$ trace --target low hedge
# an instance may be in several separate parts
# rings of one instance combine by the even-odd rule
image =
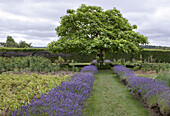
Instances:
[[[132,61],[132,59],[141,60],[140,56],[142,55],[142,59],[143,61],[145,60],[147,61],[151,59],[150,57],[152,56],[152,59],[155,59],[155,63],[156,62],[164,63],[162,62],[170,63],[170,50],[151,49],[144,49],[138,53],[132,54],[134,53],[129,54],[131,53],[126,54],[128,53],[119,53],[121,52],[116,53],[106,52],[105,55],[105,59],[109,59],[111,60],[116,59],[116,60],[121,58],[125,58],[126,61]],[[75,61],[83,63],[90,62],[94,60],[95,58],[96,60],[96,54],[90,54],[86,55],[88,54],[74,53],[69,53],[71,54],[63,55],[62,56],[66,61],[69,60],[73,59]],[[47,51],[47,49],[45,48],[10,48],[0,47],[0,52],[7,52],[11,51],[20,52],[30,52],[43,51]],[[50,58],[51,60],[55,60],[57,58]]]
[[[47,51],[47,49],[45,48],[10,48],[4,47],[0,47],[0,52],[9,52],[13,51],[18,52],[30,52],[43,51]]]

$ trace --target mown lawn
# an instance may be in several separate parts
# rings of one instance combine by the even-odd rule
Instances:
[[[84,109],[83,114],[86,116],[149,116],[149,114],[147,110],[145,110],[145,109],[140,102],[136,100],[122,83],[115,77],[117,76],[113,74],[112,70],[100,70],[99,73],[95,75],[95,79],[94,90],[92,93],[91,97],[88,100],[89,103],[88,104],[86,108]]]

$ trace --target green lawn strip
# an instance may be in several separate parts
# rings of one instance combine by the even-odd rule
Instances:
[[[135,75],[137,76],[149,78],[152,78],[158,75]]]
[[[145,110],[145,109],[140,102],[135,99],[127,89],[126,86],[124,86],[112,72],[112,70],[102,70],[97,74],[95,76],[94,91],[93,91],[91,96],[88,100],[88,104],[86,108],[84,109],[83,114],[86,116],[149,116],[149,114],[147,110]]]

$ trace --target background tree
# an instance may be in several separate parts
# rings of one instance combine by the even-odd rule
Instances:
[[[114,7],[113,9],[109,10],[104,10],[100,7],[94,6],[87,6],[83,4],[75,11],[75,10],[68,9],[66,15],[62,17],[61,18],[60,26],[59,26],[55,29],[57,33],[57,35],[61,38],[57,41],[54,41],[48,44],[48,50],[52,52],[59,53],[59,52],[68,53],[72,52],[91,53],[95,52],[96,53],[100,52],[100,65],[104,64],[103,63],[103,51],[122,52],[130,53],[139,51],[139,44],[144,44],[148,43],[147,39],[148,38],[144,36],[137,32],[133,31],[133,29],[137,29],[137,25],[131,25],[126,18],[123,17],[119,10],[118,10]]]
[[[18,47],[21,48],[31,48],[32,47],[31,44],[33,43],[29,43],[29,44],[24,41],[20,41]]]
[[[6,46],[6,43],[4,42],[0,42],[0,47],[2,47]]]
[[[7,38],[6,42],[0,42],[0,45],[4,47],[8,47],[17,48],[26,48],[24,47],[28,48],[32,47],[30,42],[29,44],[24,41],[20,41],[19,44],[15,42],[15,40],[11,37],[13,36],[7,36]]]
[[[6,44],[5,47],[18,47],[18,45],[12,37],[13,36],[7,36]]]

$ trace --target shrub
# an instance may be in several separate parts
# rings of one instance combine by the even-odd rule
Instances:
[[[89,72],[90,71],[94,73],[98,73],[98,71],[97,67],[93,65],[88,65],[90,66],[86,66],[82,68],[80,72]]]
[[[91,65],[97,65],[97,60],[93,60],[91,63]]]
[[[109,65],[114,63],[108,59],[106,60],[104,60],[105,65]]]

